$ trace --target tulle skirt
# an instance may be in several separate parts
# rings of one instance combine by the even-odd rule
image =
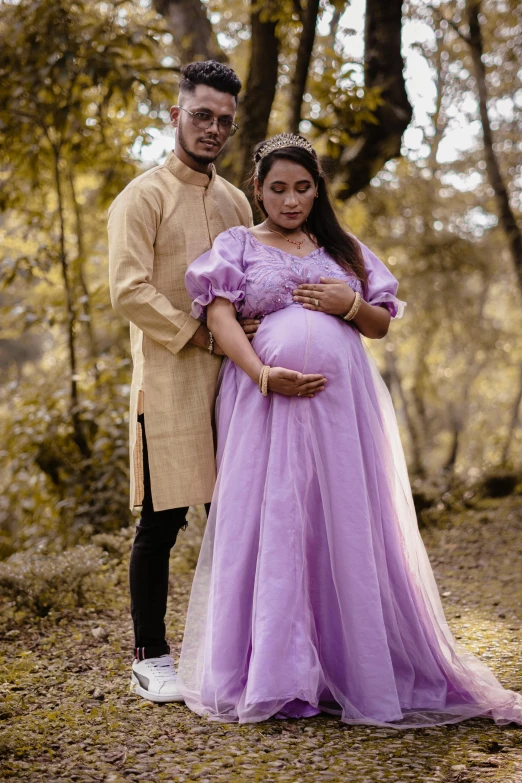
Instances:
[[[499,723],[522,722],[522,696],[504,689],[485,665],[457,645],[446,623],[430,564],[420,537],[394,412],[389,394],[356,330],[334,318],[293,306],[265,317],[253,344],[263,363],[309,372],[323,372],[328,381],[326,390],[312,399],[262,396],[255,384],[229,360],[223,368],[217,407],[218,478],[192,590],[179,668],[179,681],[187,705],[197,713],[221,721],[257,722],[272,717],[305,717],[324,712],[339,716],[344,722],[408,728],[455,722],[474,716],[487,716]]]

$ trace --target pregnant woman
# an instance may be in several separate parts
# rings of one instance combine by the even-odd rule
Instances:
[[[186,279],[196,317],[204,317],[228,359],[223,366],[216,409],[218,478],[191,596],[179,670],[180,687],[188,706],[197,713],[222,721],[254,722],[277,717],[309,717],[322,711],[337,715],[345,722],[412,727],[454,722],[473,716],[488,716],[500,723],[522,720],[522,696],[503,689],[491,672],[475,658],[458,647],[448,628],[416,522],[403,454],[389,394],[364,349],[360,334],[373,338],[385,336],[391,317],[399,316],[403,305],[396,297],[397,280],[369,250],[342,230],[333,212],[316,154],[305,138],[284,134],[260,145],[256,155],[256,196],[267,220],[254,228],[235,227],[219,235],[212,249],[189,266]],[[237,321],[237,314],[262,321],[251,344]]]

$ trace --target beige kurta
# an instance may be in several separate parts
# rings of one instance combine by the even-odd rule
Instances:
[[[130,407],[131,507],[141,505],[143,493],[140,431],[137,427],[138,395],[143,403],[154,509],[158,511],[210,502],[215,480],[215,466],[212,421],[216,383],[221,360],[189,342],[200,324],[190,316],[191,303],[185,288],[185,272],[189,263],[209,249],[218,234],[235,225],[252,225],[252,213],[245,195],[213,171],[210,178],[189,168],[171,153],[163,165],[148,171],[131,182],[114,201],[109,210],[109,259],[111,299],[114,309],[130,321],[133,368]]]

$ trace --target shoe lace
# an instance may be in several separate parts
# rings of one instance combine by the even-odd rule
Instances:
[[[174,668],[173,661],[169,658],[163,659],[159,658],[158,660],[150,660],[147,662],[149,667],[152,668],[157,679],[163,681],[176,678],[176,673]]]

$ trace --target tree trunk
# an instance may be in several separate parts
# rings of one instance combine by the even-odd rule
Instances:
[[[435,335],[435,330],[424,330],[419,336],[419,340],[416,347],[415,353],[416,355],[411,394],[418,428],[423,435],[423,442],[425,442],[428,432],[428,419],[425,402],[427,380],[430,376],[427,360]]]
[[[207,60],[211,59],[223,62],[228,60],[227,56],[219,46],[213,31],[212,26],[207,14],[207,6],[199,0],[153,0],[154,9],[165,18],[169,31],[173,37],[174,46],[178,49],[180,59],[185,63],[195,60]]]
[[[519,414],[522,401],[522,365],[520,371],[518,388],[516,396],[513,404],[511,418],[507,437],[503,449],[501,459],[501,464],[503,465],[507,463],[513,439],[519,423]]]
[[[396,388],[402,407],[405,421],[408,431],[410,439],[412,454],[412,459],[411,472],[415,475],[424,478],[426,473],[422,457],[422,450],[419,437],[415,423],[410,415],[408,404],[400,376],[398,372],[395,360],[394,352],[386,350],[385,354],[387,367],[390,379],[390,384]]]
[[[460,442],[460,438],[463,428],[463,423],[457,412],[453,411],[450,415],[451,419],[452,427],[451,431],[452,435],[451,445],[446,462],[443,467],[443,471],[448,474],[454,474],[455,468]]]
[[[77,363],[75,339],[75,333],[76,321],[72,290],[69,278],[68,263],[65,245],[65,231],[64,206],[59,163],[60,159],[60,150],[52,144],[55,184],[57,198],[59,225],[59,259],[64,287],[66,311],[67,339],[68,345],[70,372],[71,418],[73,430],[73,439],[83,457],[88,459],[90,452],[84,433],[80,415],[77,379]]]
[[[342,199],[347,199],[365,187],[389,159],[400,156],[402,136],[412,117],[412,109],[407,96],[403,73],[404,65],[401,48],[402,0],[367,0],[365,28],[365,87],[380,88],[382,103],[375,112],[376,123],[368,123],[356,143],[343,154],[340,162],[344,165],[343,182],[337,194]]]
[[[296,64],[290,91],[289,123],[288,128],[290,133],[298,133],[301,119],[301,109],[314,45],[320,0],[308,0],[306,8],[301,12],[302,28],[297,55]]]
[[[487,365],[489,359],[488,355],[478,364],[474,364],[470,354],[467,361],[468,369],[466,378],[459,392],[459,399],[457,403],[449,403],[448,407],[452,434],[452,444],[443,470],[449,473],[454,473],[460,442],[460,437],[465,428],[469,412],[469,400],[473,383]],[[478,304],[478,309],[476,323],[479,330],[485,328],[483,316],[489,292],[488,284],[485,284],[477,300]]]
[[[238,186],[243,186],[252,168],[252,151],[255,144],[266,139],[271,110],[276,91],[278,74],[278,60],[280,43],[276,34],[277,20],[272,18],[266,20],[257,0],[252,0],[251,31],[251,57],[249,71],[244,96],[240,103],[241,133],[238,142],[238,155],[239,165],[235,179]]]
[[[436,52],[434,56],[436,72],[436,99],[435,110],[432,116],[432,120],[435,131],[434,135],[430,141],[430,154],[428,160],[428,166],[433,172],[438,168],[437,159],[438,150],[444,134],[446,124],[441,122],[441,112],[443,104],[446,84],[445,85],[446,72],[447,66],[442,58],[443,42],[443,38],[435,38]]]
[[[488,178],[495,195],[502,227],[507,237],[520,288],[522,292],[522,234],[510,205],[508,193],[493,146],[493,138],[487,108],[488,97],[487,92],[485,67],[483,61],[483,44],[482,33],[479,18],[481,4],[480,0],[467,0],[466,4],[469,29],[469,36],[463,36],[469,45],[473,62],[478,93],[480,117],[483,131],[484,148]]]
[[[69,182],[76,224],[77,247],[76,270],[77,279],[82,293],[81,301],[83,313],[83,322],[86,331],[90,357],[94,370],[96,383],[99,379],[99,372],[97,368],[98,350],[96,339],[94,332],[91,311],[91,298],[85,274],[84,267],[86,257],[85,252],[83,225],[81,210],[77,197],[74,176],[71,169],[69,169]]]

